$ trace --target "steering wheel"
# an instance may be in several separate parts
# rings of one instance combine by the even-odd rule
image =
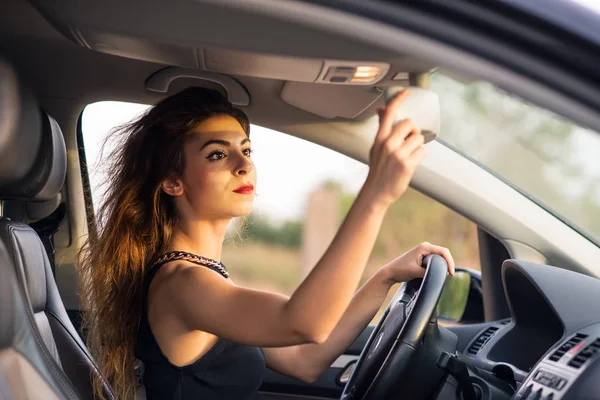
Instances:
[[[341,400],[387,399],[393,391],[395,398],[404,398],[394,389],[411,378],[412,365],[422,345],[422,340],[430,322],[435,322],[437,327],[435,311],[444,286],[448,268],[446,261],[440,255],[430,255],[424,258],[423,264],[426,268],[424,278],[403,283],[386,309],[379,323],[370,336],[342,393]],[[434,361],[431,368],[437,368]]]

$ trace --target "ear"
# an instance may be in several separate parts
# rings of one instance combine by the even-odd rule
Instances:
[[[163,191],[167,194],[171,196],[177,197],[182,195],[184,193],[183,186],[181,179],[167,179],[162,182],[161,187]]]

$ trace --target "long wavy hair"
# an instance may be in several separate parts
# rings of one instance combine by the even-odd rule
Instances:
[[[89,221],[89,233],[78,255],[79,282],[83,313],[82,328],[90,351],[95,358],[102,377],[110,383],[118,399],[134,399],[136,388],[136,362],[134,350],[142,308],[142,290],[144,277],[149,263],[164,252],[171,239],[177,216],[173,201],[161,188],[161,183],[168,178],[178,178],[183,174],[185,163],[183,147],[192,129],[210,117],[224,114],[235,118],[249,136],[250,125],[247,116],[217,91],[201,88],[188,88],[159,102],[133,121],[113,130],[105,141],[120,140],[114,150],[110,152],[106,172],[106,185],[102,203],[93,221]],[[94,394],[104,400],[101,377],[93,375]]]

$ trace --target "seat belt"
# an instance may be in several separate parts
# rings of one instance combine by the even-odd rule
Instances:
[[[55,211],[44,219],[31,223],[30,226],[39,236],[43,244],[50,263],[53,276],[55,276],[55,252],[53,235],[57,232],[59,227],[66,215],[66,205],[61,202]]]

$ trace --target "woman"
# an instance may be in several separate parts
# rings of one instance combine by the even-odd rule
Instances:
[[[90,313],[84,318],[88,342],[103,374],[121,400],[134,398],[136,378],[134,365],[136,358],[144,363],[144,381],[148,399],[255,399],[266,367],[307,382],[315,380],[356,339],[377,312],[393,284],[424,275],[420,260],[432,252],[445,257],[453,274],[453,260],[447,249],[423,243],[380,269],[355,295],[356,289],[388,207],[405,192],[417,164],[424,156],[423,138],[418,127],[408,120],[393,124],[395,111],[409,92],[397,96],[385,110],[379,110],[380,126],[371,152],[369,175],[330,247],[291,297],[236,286],[220,262],[223,239],[231,219],[251,213],[257,176],[252,162],[248,118],[216,91],[192,87],[162,101],[132,123],[121,128],[125,141],[111,156],[108,190],[99,217],[99,227],[94,227],[80,256],[82,294]]]

